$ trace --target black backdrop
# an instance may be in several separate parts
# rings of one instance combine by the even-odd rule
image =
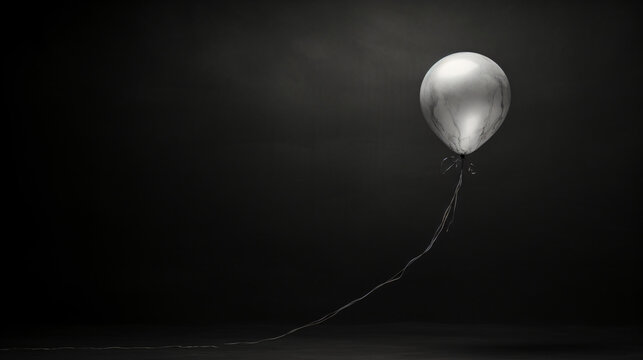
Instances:
[[[43,7],[25,4],[4,9],[6,107],[3,116],[9,129],[5,217],[1,267],[3,324],[214,323],[225,321],[309,321],[357,296],[398,269],[426,245],[451,194],[457,175],[439,175],[439,162],[449,151],[429,130],[421,115],[418,97],[420,83],[428,68],[442,57],[456,51],[477,51],[495,60],[509,76],[513,97],[508,117],[498,134],[471,156],[481,173],[465,179],[455,222],[427,258],[415,264],[403,279],[333,321],[507,322],[641,324],[641,211],[640,198],[641,74],[640,13],[634,2],[471,2],[282,2],[217,4],[213,2],[63,3]]]

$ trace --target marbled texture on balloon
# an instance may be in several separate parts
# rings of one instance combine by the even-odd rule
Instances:
[[[462,52],[450,55],[441,59],[429,69],[422,83],[420,93],[420,101],[423,114],[430,127],[436,134],[450,149],[459,154],[465,155],[473,152],[486,142],[497,130],[503,122],[507,114],[511,98],[509,82],[503,70],[492,60],[480,54],[468,52]]]

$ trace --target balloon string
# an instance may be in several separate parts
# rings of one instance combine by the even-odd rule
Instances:
[[[175,349],[209,349],[220,348],[219,346],[213,345],[163,345],[161,346],[107,346],[103,347],[91,346],[71,346],[49,347],[22,347],[0,348],[0,351],[47,351],[70,350],[152,350]]]
[[[443,230],[450,214],[452,221],[455,210],[459,192],[462,185],[463,177],[463,166],[460,166],[460,172],[458,181],[450,201],[444,212],[440,223],[436,229],[432,238],[425,249],[421,253],[410,259],[402,269],[383,282],[379,284],[366,293],[318,319],[301,326],[297,327],[277,336],[251,341],[226,342],[222,345],[251,345],[269,341],[274,341],[285,337],[306,328],[318,325],[334,317],[342,311],[363,300],[382,287],[401,279],[410,266],[424,255],[430,251]],[[118,346],[96,347],[92,346],[82,347],[71,346],[53,347],[6,348],[0,348],[0,351],[22,350],[41,351],[68,350],[147,350],[174,349],[195,349],[220,348],[216,345],[167,345],[163,346]],[[454,163],[449,168],[454,166],[459,167]]]
[[[443,214],[442,219],[427,247],[421,253],[409,260],[403,268],[385,281],[379,284],[366,293],[318,319],[284,333],[280,335],[253,341],[241,341],[224,343],[224,345],[252,345],[268,341],[272,341],[280,339],[303,329],[320,324],[332,318],[344,310],[367,297],[383,286],[392,283],[401,279],[408,268],[415,262],[428,252],[432,248],[438,237],[444,228],[447,220],[452,211],[455,211],[455,207],[457,203],[458,194],[462,185],[463,173],[461,168],[458,181],[455,188],[454,193],[448,205]]]
[[[454,192],[453,201],[452,199],[453,206],[452,210],[451,219],[447,227],[446,231],[449,232],[450,228],[454,221],[458,198],[459,189],[455,189],[457,190]],[[459,184],[461,182],[463,174],[463,167],[461,167],[459,176],[460,178]],[[462,158],[463,160],[464,162],[464,158]]]
[[[467,168],[467,172],[472,175],[477,174],[474,163],[466,160],[464,155],[457,156],[455,155],[443,158],[441,167],[443,168],[442,173],[443,175],[447,172],[452,168],[460,168],[460,176],[462,177],[465,167]],[[456,191],[453,204],[453,210],[451,215],[451,219],[447,227],[446,231],[449,232],[451,226],[454,222],[455,218],[455,214],[458,200],[458,195]],[[445,169],[445,164],[444,166],[446,160],[451,160],[451,164]]]

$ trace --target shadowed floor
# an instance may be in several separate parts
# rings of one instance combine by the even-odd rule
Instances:
[[[370,325],[325,325],[296,334],[280,340],[256,345],[222,346],[217,349],[104,350],[0,351],[0,358],[6,359],[233,359],[492,359],[643,359],[643,343],[640,328],[558,327],[482,325],[444,325],[408,323]],[[174,327],[170,328],[136,327],[71,328],[52,330],[31,329],[2,335],[0,347],[92,346],[214,345],[233,340],[249,340],[274,335],[288,328],[271,326],[255,326],[233,327],[214,328],[198,327]]]

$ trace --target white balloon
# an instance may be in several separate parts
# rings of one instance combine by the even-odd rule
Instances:
[[[487,141],[498,129],[503,122],[508,112],[511,98],[509,83],[505,73],[494,61],[480,54],[469,52],[462,52],[449,55],[441,59],[430,68],[423,80],[420,91],[420,101],[423,114],[432,131],[452,150],[458,154],[465,155],[472,153]]]

